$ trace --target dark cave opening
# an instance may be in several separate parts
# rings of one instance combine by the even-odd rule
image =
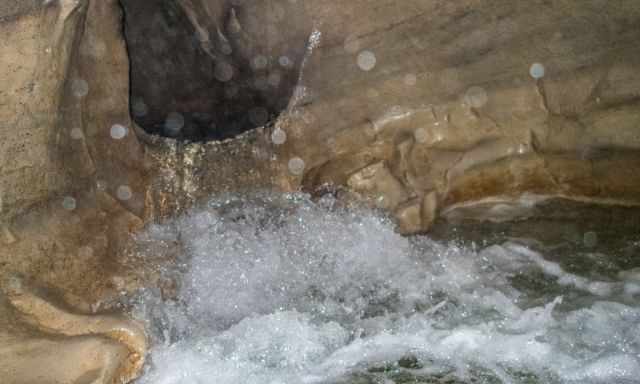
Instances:
[[[286,108],[296,85],[308,34],[303,8],[287,1],[246,2],[234,0],[119,0],[124,14],[124,34],[130,61],[130,109],[133,120],[148,133],[185,141],[213,141],[231,138],[272,121]]]

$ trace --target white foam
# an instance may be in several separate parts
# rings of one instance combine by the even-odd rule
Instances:
[[[584,383],[634,382],[640,375],[640,308],[625,303],[624,283],[596,281],[564,271],[560,265],[546,260],[542,255],[514,242],[477,251],[450,244],[437,243],[425,237],[409,239],[397,235],[389,221],[370,211],[337,208],[335,201],[325,199],[315,203],[300,195],[260,196],[253,199],[222,198],[167,225],[151,227],[138,241],[151,247],[141,256],[156,260],[167,244],[178,242],[183,250],[175,269],[164,269],[170,276],[179,276],[180,289],[176,301],[162,301],[151,290],[141,295],[135,312],[147,322],[155,341],[147,374],[138,381],[142,384],[207,383],[340,383],[352,374],[367,373],[368,368],[392,365],[407,355],[415,356],[423,367],[412,371],[415,375],[448,374],[467,381],[486,374],[504,383],[524,382],[522,377],[537,377],[537,382]],[[516,276],[537,271],[558,283],[562,291],[545,293],[517,289],[512,281]],[[583,297],[583,301],[569,303],[567,298]],[[391,380],[378,377],[376,383]]]

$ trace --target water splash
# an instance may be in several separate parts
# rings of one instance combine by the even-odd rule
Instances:
[[[635,383],[640,375],[640,319],[639,296],[625,288],[636,274],[623,272],[619,281],[599,281],[570,273],[522,244],[508,243],[479,250],[433,241],[426,237],[406,238],[395,233],[391,222],[373,211],[343,207],[328,197],[315,202],[302,195],[265,195],[247,199],[221,197],[175,221],[152,227],[138,239],[150,258],[158,253],[157,243],[177,243],[181,249],[171,274],[179,280],[176,299],[162,300],[150,291],[139,296],[134,311],[153,331],[155,343],[147,372],[138,383],[402,383],[406,382],[543,383]],[[535,283],[521,281],[535,275]]]

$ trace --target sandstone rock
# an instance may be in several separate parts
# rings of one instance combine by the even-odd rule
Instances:
[[[401,203],[405,202],[409,197],[402,183],[396,178],[392,174],[384,162],[379,162],[363,169],[352,175],[347,182],[347,185],[356,192],[360,192],[376,201],[379,206],[392,210],[396,208]]]
[[[7,383],[72,383],[85,382],[110,384],[114,382],[127,382],[136,377],[142,366],[146,352],[146,340],[144,332],[139,325],[123,317],[74,314],[55,305],[26,288],[20,279],[12,278],[3,283],[3,292],[0,296],[0,323],[6,325],[0,333],[1,346],[0,351],[0,373]],[[29,329],[22,327],[18,319],[27,323],[34,328]],[[59,335],[67,336],[61,339]]]
[[[326,184],[347,185],[362,196],[376,200],[398,218],[401,232],[414,233],[428,230],[436,218],[512,219],[536,213],[535,204],[551,197],[606,204],[640,205],[639,50],[640,5],[634,1],[606,3],[599,0],[546,2],[411,0],[391,2],[317,0],[311,2],[280,0],[260,2],[221,0],[128,1],[104,0],[10,1],[0,4],[0,32],[9,38],[0,41],[0,134],[5,138],[0,144],[0,225],[3,237],[0,257],[3,273],[20,272],[42,283],[82,296],[93,304],[113,294],[114,286],[132,289],[132,272],[122,265],[122,249],[131,233],[149,221],[175,215],[213,194],[259,188],[286,190],[326,190]],[[44,360],[43,351],[60,344],[71,360],[83,352],[99,361],[85,366],[107,378],[127,351],[119,343],[74,334],[64,341],[47,339],[41,330],[34,342],[23,342],[35,360],[12,361],[25,367]],[[287,164],[293,158],[304,161],[303,172],[291,172]],[[284,132],[285,141],[273,142],[274,129]],[[181,127],[177,132],[165,132],[167,122]],[[127,22],[127,42],[122,34],[122,15]],[[193,140],[224,139],[205,143]],[[61,381],[78,379],[60,375]]]
[[[401,204],[396,209],[393,215],[397,218],[399,231],[404,234],[414,234],[419,232],[423,229],[420,199],[416,198]]]

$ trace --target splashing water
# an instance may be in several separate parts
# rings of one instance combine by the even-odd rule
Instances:
[[[326,197],[315,203],[301,195],[261,196],[248,200],[236,198],[215,200],[175,221],[152,227],[138,239],[143,248],[156,253],[159,243],[175,243],[181,246],[174,270],[166,272],[179,277],[176,299],[161,300],[149,290],[136,299],[134,313],[146,321],[156,343],[145,374],[139,384],[210,383],[222,384],[377,383],[640,383],[640,270],[625,271],[609,281],[573,274],[528,247],[512,242],[480,249],[433,241],[427,237],[405,238],[395,233],[391,222],[375,212],[342,206]]]

